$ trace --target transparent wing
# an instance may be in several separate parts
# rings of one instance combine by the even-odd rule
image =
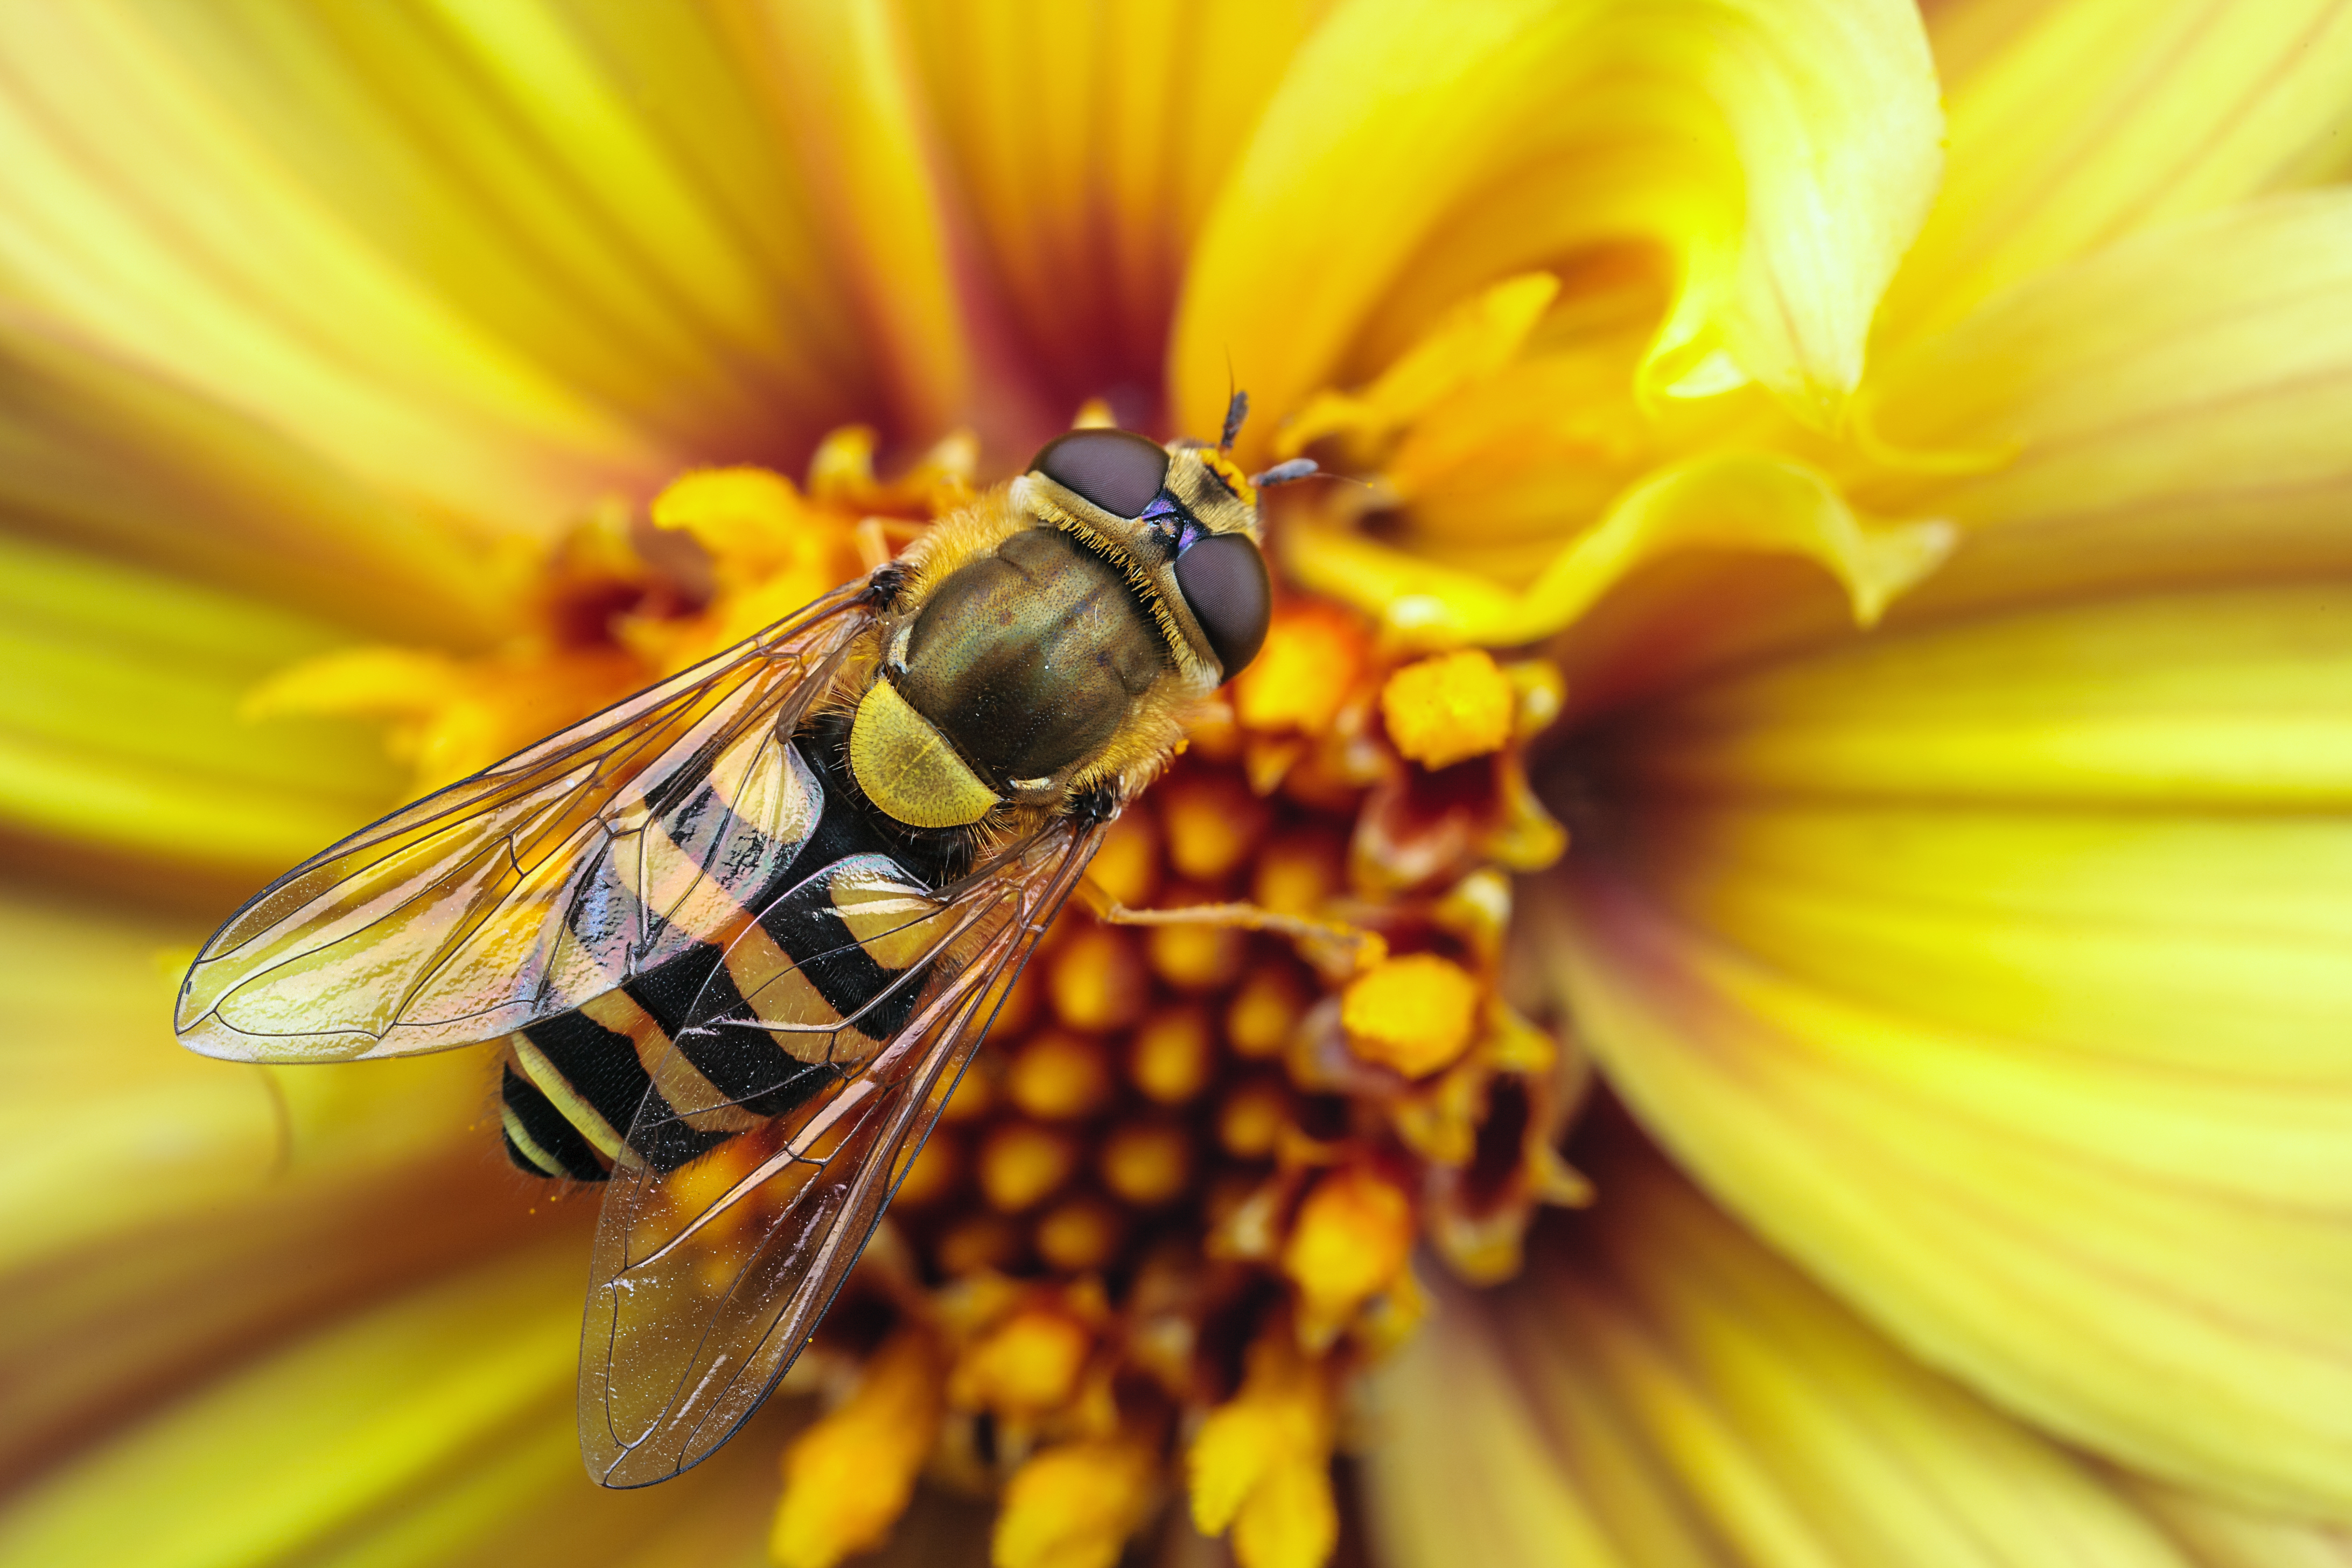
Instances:
[[[823,793],[789,740],[797,721],[831,683],[853,637],[871,621],[870,587],[863,581],[835,591],[748,641],[374,824],[291,871],[235,914],[204,948],[182,986],[175,1021],[183,1042],[204,1054],[248,1061],[329,1061],[415,1054],[492,1039],[577,1005],[658,964],[690,939],[704,903],[740,905],[782,872],[815,828]]]
[[[603,1207],[583,1330],[579,1429],[590,1473],[608,1487],[638,1487],[668,1479],[714,1452],[763,1401],[803,1346],[865,1245],[908,1161],[920,1146],[985,1029],[990,1013],[1098,847],[1105,826],[1064,819],[931,900],[909,901],[893,924],[875,900],[863,945],[873,950],[895,938],[921,944],[896,973],[916,989],[905,1025],[859,1060],[854,1023],[786,985],[681,1029],[670,1050],[683,1058],[732,1028],[756,1026],[790,1046],[800,1069],[778,1064],[772,1083],[737,1084],[754,1092],[679,1104],[673,1086],[684,1074],[660,1068],[627,1142],[656,1157],[634,1157],[614,1171]],[[822,1084],[790,1109],[668,1170],[657,1151],[680,1149],[688,1132],[774,1092],[798,1097],[807,1087],[787,1081],[795,1069],[821,1072]],[[900,992],[882,990],[871,1007],[905,1008]]]

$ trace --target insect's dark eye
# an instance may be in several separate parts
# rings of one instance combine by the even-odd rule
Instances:
[[[1270,583],[1266,567],[1256,545],[1243,534],[1218,534],[1202,538],[1179,554],[1174,570],[1180,590],[1216,655],[1225,679],[1232,679],[1256,656],[1266,636],[1270,613]]]
[[[1031,467],[1114,515],[1125,518],[1138,517],[1162,488],[1169,462],[1167,449],[1146,437],[1130,432],[1107,428],[1076,430],[1052,440],[1039,451]]]

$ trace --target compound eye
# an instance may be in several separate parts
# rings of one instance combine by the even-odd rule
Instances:
[[[1131,432],[1105,428],[1091,428],[1070,432],[1049,442],[1038,453],[1031,467],[1108,512],[1126,519],[1139,516],[1162,487],[1169,463],[1169,453],[1159,444]]]
[[[1224,679],[1232,679],[1254,658],[1267,636],[1271,599],[1269,574],[1259,550],[1248,537],[1238,534],[1217,534],[1201,539],[1179,554],[1174,569],[1180,591],[1215,652]]]

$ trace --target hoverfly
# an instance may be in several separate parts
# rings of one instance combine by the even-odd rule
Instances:
[[[1227,455],[1246,404],[1235,395],[1220,447],[1090,427],[1052,440],[1024,473],[937,523],[902,556],[704,663],[384,818],[297,868],[236,913],[205,947],[182,986],[175,1022],[184,1043],[215,1058],[278,1063],[354,1061],[503,1041],[501,1125],[511,1161],[532,1174],[605,1183],[583,1336],[578,1403],[583,1457],[599,1483],[629,1488],[670,1478],[715,1451],[767,1396],[808,1340],[979,1043],[994,1006],[1096,852],[1109,823],[1172,756],[1185,709],[1248,663],[1265,637],[1270,606],[1255,489],[1308,472],[1303,462],[1245,478]]]

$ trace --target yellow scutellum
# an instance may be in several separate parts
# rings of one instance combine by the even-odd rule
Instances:
[[[1004,1488],[992,1540],[991,1568],[1111,1568],[1152,1504],[1159,1467],[1156,1447],[1137,1436],[1069,1443],[1043,1451],[1021,1466]]]
[[[828,1568],[882,1543],[910,1500],[916,1480],[931,1447],[941,1407],[942,1363],[936,1341],[925,1329],[902,1328],[866,1359],[856,1387],[845,1403],[815,1422],[786,1448],[782,1462],[784,1489],[770,1537],[770,1554],[777,1568]]]
[[[1233,1551],[1240,1568],[1320,1568],[1337,1543],[1338,1518],[1329,1473],[1334,1431],[1334,1392],[1328,1365],[1301,1352],[1294,1337],[1277,1325],[1251,1346],[1244,1384],[1234,1398],[1209,1413],[1186,1457],[1193,1522],[1203,1534],[1218,1537],[1231,1529]]]
[[[1512,682],[1488,653],[1474,648],[1423,660],[1396,670],[1383,686],[1381,701],[1387,732],[1402,755],[1426,767],[1438,769],[1498,750],[1511,738],[1518,698]]]

